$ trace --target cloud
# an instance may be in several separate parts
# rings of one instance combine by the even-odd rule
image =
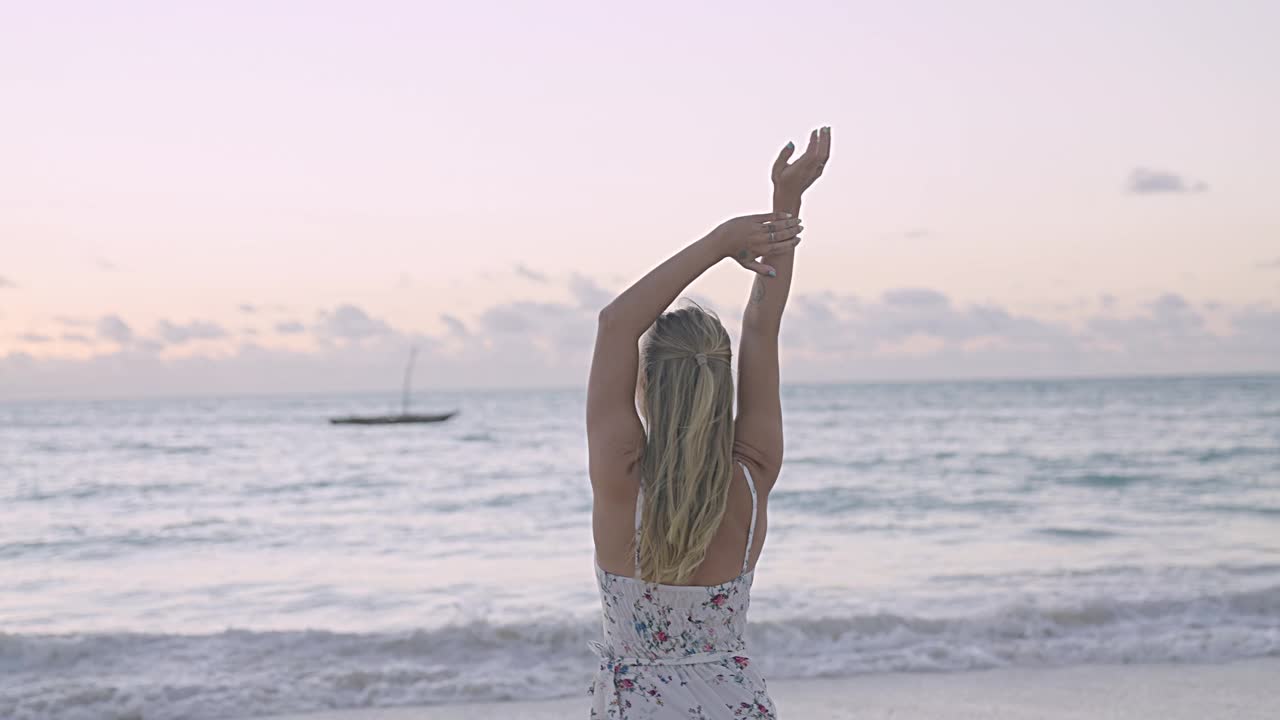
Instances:
[[[1179,294],[1167,293],[1144,305],[1145,312],[1132,317],[1116,317],[1112,315],[1096,316],[1088,321],[1088,328],[1104,339],[1130,346],[1141,344],[1148,347],[1170,347],[1176,345],[1184,345],[1190,339],[1207,339],[1204,318]]]
[[[613,299],[614,295],[600,287],[589,277],[574,272],[569,279],[569,290],[580,307],[593,310],[600,310]]]
[[[1280,268],[1280,257],[1279,257],[1269,261],[1260,262],[1257,264],[1257,268],[1262,269],[1275,269]]]
[[[1231,306],[1220,303],[1206,303],[1213,308],[1198,309],[1183,296],[1173,293],[1166,293],[1140,306],[1139,312],[1123,316],[1109,314],[1092,317],[1080,335],[1087,349],[1132,373],[1274,372],[1280,369],[1280,311],[1267,305]],[[1226,322],[1226,328],[1208,323],[1202,311],[1211,312]]]
[[[548,282],[548,277],[543,273],[534,270],[521,263],[517,263],[514,267],[516,274],[531,281],[544,284]]]
[[[257,313],[259,309],[256,305],[249,303],[242,303],[238,305],[238,309],[245,314],[253,314]]]
[[[515,301],[492,307],[483,312],[477,320],[478,327],[468,348],[474,352],[488,347],[510,358],[539,356],[549,367],[575,365],[585,358],[594,336],[596,311],[592,308],[558,303]]]
[[[1222,307],[1217,311],[1229,327],[1213,326],[1185,297],[1169,292],[1138,305],[1134,312],[1120,313],[1114,297],[1092,316],[1077,325],[1043,320],[992,304],[959,305],[940,293],[915,288],[887,292],[876,302],[831,293],[801,294],[794,299],[784,323],[782,349],[786,377],[792,381],[843,378],[901,379],[1244,372],[1280,372],[1280,311],[1270,306]]]
[[[394,334],[393,330],[387,323],[371,317],[362,309],[352,304],[342,304],[330,312],[326,311],[321,313],[314,329],[321,338],[355,341]]]
[[[92,264],[100,270],[107,272],[119,271],[119,267],[115,263],[104,257],[100,256],[94,256],[92,259]]]
[[[18,338],[23,342],[36,344],[49,342],[53,339],[47,335],[36,333],[27,332],[19,335]]]
[[[962,350],[970,344],[978,344],[1042,348],[1061,347],[1070,331],[1028,316],[1018,315],[998,306],[978,304],[957,308],[945,294],[926,288],[900,288],[885,291],[878,302],[865,302],[855,297],[827,293],[799,295],[784,324],[786,344],[814,355],[828,355],[848,352],[896,354],[900,352],[916,353],[922,348],[951,347]]]
[[[167,343],[178,345],[191,341],[225,338],[228,332],[220,325],[211,321],[193,320],[185,324],[178,324],[162,319],[157,326],[156,333]]]
[[[276,323],[274,327],[276,332],[283,335],[299,334],[305,332],[306,328],[302,323],[294,320],[287,320]]]
[[[1239,335],[1250,338],[1250,343],[1259,347],[1274,348],[1280,352],[1280,310],[1264,307],[1253,306],[1243,309],[1233,314],[1232,325]]]
[[[0,356],[0,398],[66,397],[71,398],[164,396],[198,394],[217,395],[236,393],[398,391],[408,347],[396,342],[365,344],[333,344],[317,352],[267,348],[244,342],[228,353],[167,355],[155,353],[144,341],[135,346],[87,357],[36,357],[20,351]],[[537,357],[524,362],[472,356],[449,357],[438,352],[429,337],[417,343],[422,348],[415,376],[415,389],[475,387],[491,377],[507,378],[495,385],[519,385],[524,376],[543,386],[554,383],[558,378],[541,370]],[[318,413],[313,421],[323,424],[325,415]]]
[[[467,336],[469,333],[465,323],[461,320],[454,316],[449,314],[441,314],[440,319],[446,326],[451,334],[457,336]]]
[[[545,314],[559,312],[563,306],[551,304],[522,301],[492,307],[483,312],[479,319],[480,324],[485,331],[498,334],[518,334],[530,332]]]
[[[1280,371],[1280,308],[1266,303],[1244,306],[1225,304],[1207,316],[1203,304],[1171,292],[1136,302],[1128,298],[1086,304],[1091,315],[1070,323],[1046,320],[1000,304],[964,302],[928,287],[904,287],[868,299],[834,292],[797,293],[789,304],[781,345],[784,382],[1090,376],[1123,374]],[[442,315],[439,334],[421,335],[395,329],[352,304],[321,313],[323,325],[310,328],[321,341],[305,348],[265,347],[243,338],[204,351],[162,353],[161,339],[176,343],[175,334],[138,337],[118,315],[97,319],[97,334],[112,344],[101,344],[72,327],[62,338],[99,352],[87,357],[36,357],[19,351],[0,357],[0,397],[139,395],[234,392],[366,390],[395,387],[409,345],[419,346],[418,385],[437,388],[583,385],[595,330],[595,308],[573,299],[561,302],[515,301],[494,305],[475,316]],[[201,334],[199,320],[179,326],[185,337]],[[710,306],[727,318],[736,337],[731,308]],[[303,324],[284,320],[293,333],[304,332]]]
[[[96,323],[90,318],[60,315],[54,318],[55,322],[63,326],[70,327],[75,327],[86,328],[91,327]]]
[[[134,337],[131,327],[117,315],[113,314],[101,317],[97,322],[96,329],[99,337],[123,345],[130,343]]]
[[[946,296],[934,290],[918,288],[890,289],[883,294],[883,302],[887,305],[901,307],[930,308],[945,308],[951,303]]]
[[[0,289],[16,288],[18,286],[12,280],[5,276],[0,276]]]
[[[1173,194],[1188,193],[1198,193],[1207,191],[1208,187],[1206,183],[1185,178],[1172,172],[1139,167],[1130,172],[1126,185],[1127,192],[1134,194],[1154,194],[1169,193]]]

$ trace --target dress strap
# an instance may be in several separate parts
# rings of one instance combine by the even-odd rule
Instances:
[[[639,485],[635,504],[634,535],[634,577],[639,578],[641,574],[640,567],[640,540],[643,499],[643,481]]]
[[[750,561],[750,557],[753,546],[754,538],[754,533],[757,521],[757,493],[751,473],[744,463],[738,462],[744,471],[744,475],[750,491],[752,503],[752,512],[747,542],[741,573],[746,574]]]

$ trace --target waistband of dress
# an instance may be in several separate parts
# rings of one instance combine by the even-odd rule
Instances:
[[[603,661],[618,665],[642,665],[671,666],[690,665],[719,662],[739,657],[743,658],[747,657],[744,652],[731,652],[727,651],[694,653],[682,656],[651,658],[615,656],[606,646],[599,642],[592,641],[587,644],[597,656]]]

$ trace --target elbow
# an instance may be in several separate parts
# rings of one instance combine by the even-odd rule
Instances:
[[[613,327],[616,323],[616,311],[611,303],[600,310],[597,317],[597,323],[598,329],[602,330]]]
[[[617,307],[613,302],[599,311],[597,318],[597,335],[607,335],[611,337],[621,338],[628,337],[633,340],[637,340],[643,332],[646,326],[637,327],[636,319],[629,310]]]
[[[620,342],[626,339],[637,341],[644,329],[634,327],[634,319],[626,317],[626,312],[621,312],[611,304],[600,310],[597,316],[597,338],[607,338],[612,342]]]

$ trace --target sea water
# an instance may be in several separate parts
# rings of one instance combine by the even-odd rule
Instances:
[[[222,718],[316,709],[584,695],[596,662],[586,646],[601,630],[594,583],[581,389],[549,391],[421,393],[415,410],[460,410],[447,424],[373,427],[329,426],[329,415],[396,410],[393,395],[356,395],[0,403],[0,718]],[[784,391],[787,457],[770,502],[769,535],[756,575],[748,642],[754,660],[768,678],[1096,663],[1212,662],[1280,654],[1280,377],[1203,378],[789,386]]]

